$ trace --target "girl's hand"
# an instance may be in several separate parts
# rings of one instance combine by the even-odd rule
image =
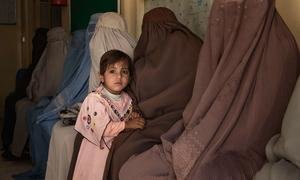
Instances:
[[[138,117],[134,117],[132,116],[129,120],[125,122],[125,129],[143,129],[145,125],[145,122],[144,118],[140,117],[140,114]]]
[[[141,117],[141,115],[137,112],[132,112],[130,115],[130,119]]]

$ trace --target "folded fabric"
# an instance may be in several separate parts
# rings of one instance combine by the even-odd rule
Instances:
[[[67,107],[61,111],[60,110],[59,117],[60,115],[60,120],[62,120],[63,124],[66,125],[74,125],[76,122],[77,117],[80,110],[81,104],[83,103],[77,103],[70,107]]]
[[[279,160],[281,161],[276,162],[272,162],[266,163],[260,171],[254,176],[253,180],[299,180],[300,178],[300,170],[299,168],[288,161],[283,159]]]
[[[274,144],[273,148],[273,152],[277,157],[281,157],[286,159],[290,161],[300,168],[300,143],[299,139],[300,135],[300,123],[299,119],[300,115],[300,80],[298,77],[297,83],[294,90],[292,95],[287,109],[283,119],[281,133],[277,140]]]

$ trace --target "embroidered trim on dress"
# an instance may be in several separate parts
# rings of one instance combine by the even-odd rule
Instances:
[[[109,98],[102,94],[100,94],[103,99],[105,99],[111,108],[112,110],[118,118],[122,121],[123,121],[128,118],[129,114],[130,115],[132,111],[132,105],[131,101],[128,109],[124,115],[122,117],[116,108],[114,106]]]

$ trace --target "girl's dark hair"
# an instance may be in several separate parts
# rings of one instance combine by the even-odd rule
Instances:
[[[110,50],[106,52],[105,52],[101,58],[100,63],[100,75],[104,75],[105,72],[108,66],[117,62],[122,61],[126,61],[128,64],[128,69],[131,77],[132,75],[133,69],[132,62],[131,58],[125,53],[119,50]]]

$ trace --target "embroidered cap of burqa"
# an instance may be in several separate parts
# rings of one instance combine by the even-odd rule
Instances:
[[[198,67],[192,98],[185,109],[183,115],[183,119],[170,128],[168,132],[162,136],[163,145],[154,147],[144,153],[132,158],[124,165],[120,174],[121,179],[154,179],[158,177],[162,179],[196,179],[204,180],[213,179],[250,180],[265,160],[264,149],[268,140],[280,130],[281,122],[299,72],[299,54],[297,46],[292,35],[276,11],[274,5],[274,0],[215,0],[209,20],[209,26],[204,43],[200,52]]]
[[[160,139],[160,135],[167,131],[175,122],[181,119],[183,110],[191,96],[196,72],[199,51],[202,44],[201,40],[177,20],[173,12],[166,8],[155,8],[144,15],[141,35],[134,53],[134,63],[135,71],[134,79],[131,84],[131,88],[136,99],[139,107],[146,121],[146,127],[142,130],[137,130],[130,132],[122,133],[114,139],[113,147],[107,160],[106,169],[104,177],[111,179],[118,179],[118,172],[122,165],[131,155],[145,151],[155,144],[161,143]]]

